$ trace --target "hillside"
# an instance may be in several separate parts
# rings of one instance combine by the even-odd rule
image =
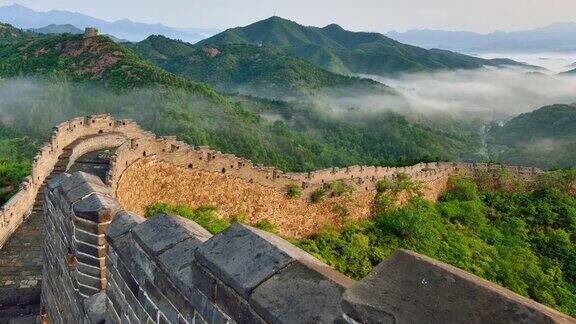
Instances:
[[[169,73],[143,60],[128,49],[116,43],[106,36],[100,36],[86,38],[82,35],[60,34],[50,34],[14,43],[0,48],[0,76],[8,77],[32,75],[36,76],[40,75],[66,77],[77,82],[99,82],[112,89],[132,88],[155,85],[182,88],[214,98],[219,98],[218,94],[209,87]]]
[[[10,44],[34,37],[34,33],[22,30],[14,27],[8,24],[2,23],[0,21],[0,45],[6,45]]]
[[[502,127],[494,126],[489,133],[489,142],[493,147],[495,157],[500,161],[508,163],[520,163],[528,165],[536,165],[544,167],[566,167],[573,166],[576,159],[576,105],[554,105],[541,108],[535,111],[517,116]]]
[[[39,36],[30,40],[0,48],[0,76],[7,79],[0,84],[0,106],[3,122],[21,132],[40,138],[49,134],[49,126],[74,116],[108,112],[120,117],[133,118],[145,127],[161,135],[174,135],[194,145],[209,145],[218,150],[252,158],[255,162],[275,166],[287,171],[316,169],[324,167],[363,164],[392,165],[412,163],[424,159],[453,159],[473,155],[478,147],[477,139],[435,129],[392,112],[377,112],[367,115],[352,110],[335,114],[330,113],[330,107],[320,106],[307,102],[288,103],[279,101],[261,100],[251,97],[231,98],[220,95],[209,86],[170,73],[144,60],[127,48],[103,36],[86,39],[82,35],[52,34]]]
[[[400,43],[378,33],[354,32],[348,31],[337,25],[333,24],[323,28],[302,26],[294,22],[277,17],[273,17],[244,27],[233,28],[197,43],[202,46],[211,45],[236,44],[274,45],[292,54],[309,61],[322,68],[341,74],[361,74],[386,75],[404,72],[414,72],[447,69],[472,69],[490,66],[519,65],[520,63],[511,61],[487,60],[443,50],[429,50]]]
[[[162,36],[152,36],[143,41],[130,45],[137,54],[173,73],[199,81],[208,83],[222,91],[255,94],[267,97],[282,97],[296,93],[308,93],[315,90],[326,88],[353,88],[355,92],[392,93],[392,90],[374,81],[349,77],[333,73],[317,67],[306,61],[286,53],[274,46],[257,46],[246,44],[228,44],[213,46],[196,46],[180,41],[173,40]]]
[[[65,24],[59,25],[55,24],[51,24],[49,25],[44,27],[32,29],[37,33],[42,34],[61,34],[65,33],[76,34],[82,34],[84,31],[70,24]]]

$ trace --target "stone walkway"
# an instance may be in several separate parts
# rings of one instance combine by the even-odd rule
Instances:
[[[5,244],[0,251],[0,324],[9,323],[32,323],[40,312],[41,279],[42,273],[42,229],[43,225],[42,198],[42,190],[37,196],[32,212]],[[104,150],[89,153],[77,159],[68,172],[82,171],[94,174],[104,179],[109,167],[110,150]],[[68,164],[72,146],[77,144],[72,143],[64,152],[57,163],[55,168],[48,179],[60,173],[64,172]]]

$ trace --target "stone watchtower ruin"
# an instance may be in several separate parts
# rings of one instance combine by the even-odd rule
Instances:
[[[95,37],[99,35],[99,31],[97,28],[91,27],[87,27],[86,29],[85,27],[84,37],[86,38]]]

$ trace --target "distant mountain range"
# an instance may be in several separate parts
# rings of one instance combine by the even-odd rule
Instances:
[[[181,39],[188,42],[194,43],[220,31],[213,29],[184,28],[182,29],[168,27],[161,24],[150,24],[134,22],[126,19],[113,22],[110,22],[82,14],[68,11],[53,10],[46,12],[38,12],[17,4],[0,7],[0,21],[9,23],[16,27],[27,29],[33,29],[42,28],[49,25],[70,25],[76,28],[82,29],[86,27],[98,27],[102,33],[109,34],[122,39],[126,39],[132,41],[140,41],[151,35],[161,34],[174,39]]]
[[[32,31],[33,31],[40,34],[61,34],[65,33],[76,34],[80,34],[84,32],[84,30],[78,28],[70,24],[56,25],[58,24],[51,24],[49,25],[44,27],[38,28],[33,28]]]
[[[401,33],[394,31],[387,33],[388,36],[398,41],[409,44],[426,48],[438,48],[463,52],[473,53],[486,52],[532,52],[555,51],[576,51],[576,22],[570,23],[555,23],[545,27],[529,30],[510,32],[499,31],[488,34],[482,34],[471,32],[455,31],[433,30],[426,29],[422,30],[412,30]]]
[[[84,31],[70,24],[59,25],[55,24],[53,24],[40,28],[35,28],[30,30],[34,32],[40,34],[66,34],[66,33],[75,35],[84,33]],[[112,35],[104,34],[109,37],[114,41],[118,43],[125,43],[130,41],[124,39],[120,39]]]
[[[511,60],[501,59],[488,60],[444,50],[427,50],[422,48],[401,43],[378,33],[356,32],[347,31],[335,24],[330,25],[322,28],[303,26],[295,22],[277,17],[272,17],[244,27],[233,28],[197,43],[203,46],[232,44],[273,45],[329,71],[342,74],[358,74],[387,75],[408,72],[417,72],[448,69],[473,69],[488,66],[499,67],[511,65],[524,65]]]

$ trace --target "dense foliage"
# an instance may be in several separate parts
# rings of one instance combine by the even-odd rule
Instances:
[[[537,110],[517,116],[503,126],[494,125],[489,132],[488,143],[492,151],[491,153],[494,159],[505,163],[514,164],[534,165],[551,168],[564,167],[573,167],[576,160],[576,105],[554,105],[541,108]]]
[[[416,195],[402,208],[387,208],[374,215],[373,219],[361,222],[349,222],[342,231],[328,228],[314,236],[299,243],[301,247],[353,278],[363,278],[376,265],[398,248],[407,248],[443,261],[502,285],[516,292],[553,307],[571,315],[576,315],[576,198],[575,193],[576,170],[546,173],[538,180],[536,185],[529,186],[520,181],[513,182],[505,173],[496,178],[479,176],[476,180],[457,175],[451,179],[451,189],[435,204]],[[399,178],[396,183],[388,183],[380,186],[381,193],[401,188],[411,188],[406,179]]]
[[[0,46],[10,44],[24,40],[32,38],[36,35],[31,32],[22,30],[14,27],[8,24],[2,23],[0,21]]]
[[[24,178],[30,174],[30,161],[39,145],[26,135],[12,129],[4,127],[0,124],[0,205],[4,204],[19,188],[19,185]]]
[[[242,97],[235,103],[223,105],[182,89],[165,90],[156,88],[138,89],[116,93],[92,84],[76,84],[54,78],[44,81],[22,79],[7,81],[0,85],[0,109],[5,120],[22,131],[38,139],[47,140],[52,126],[72,117],[102,113],[111,113],[117,117],[134,119],[145,128],[161,135],[175,135],[192,145],[209,145],[215,149],[249,158],[258,163],[274,166],[287,171],[305,171],[335,166],[346,166],[358,164],[383,165],[408,165],[420,160],[453,159],[473,152],[476,143],[470,139],[450,133],[442,132],[409,120],[401,115],[390,112],[379,112],[372,114],[362,114],[354,111],[335,115],[311,104],[295,102],[289,103]]]
[[[325,88],[345,88],[349,91],[377,94],[394,93],[391,89],[379,83],[370,80],[344,76],[327,71],[297,57],[290,55],[274,46],[258,46],[247,44],[227,44],[215,46],[197,46],[160,36],[152,36],[138,43],[128,45],[139,55],[173,73],[210,84],[220,91],[254,94],[264,97],[272,97],[279,98],[301,94],[307,94],[313,91]]]
[[[395,74],[405,72],[416,72],[443,69],[472,69],[487,66],[518,65],[519,63],[508,60],[487,60],[438,49],[429,50],[400,43],[378,33],[350,32],[337,25],[333,24],[322,28],[302,26],[294,22],[277,17],[273,17],[244,27],[233,28],[198,43],[199,46],[210,45],[237,44],[268,45],[274,45],[292,54],[330,71],[343,74],[360,74],[383,75]]]
[[[48,34],[17,42],[0,47],[0,76],[7,77],[49,75],[84,83],[92,83],[96,82],[110,89],[117,90],[156,86],[184,89],[191,92],[203,95],[214,100],[225,100],[210,87],[169,73],[139,57],[130,50],[114,42],[107,36],[85,38],[81,35],[61,34]]]

